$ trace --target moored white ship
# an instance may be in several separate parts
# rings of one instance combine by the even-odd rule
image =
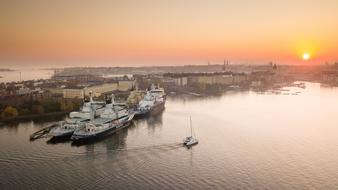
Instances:
[[[103,102],[93,101],[93,100],[90,93],[90,99],[89,101],[85,101],[80,111],[76,112],[72,112],[69,114],[69,118],[68,118],[64,121],[60,121],[59,125],[51,130],[49,134],[54,137],[70,137],[74,132],[77,128],[79,128],[84,127],[86,122],[88,122],[98,116],[104,111],[104,107],[105,103]]]
[[[154,115],[163,110],[165,106],[166,96],[166,95],[163,88],[157,87],[155,87],[152,83],[152,85],[149,91],[146,91],[146,93],[143,99],[143,100],[140,101],[136,109],[135,110],[135,116],[138,117],[143,117],[151,115]]]
[[[112,99],[110,103],[106,105],[104,110],[102,114],[97,118],[96,118],[85,124],[85,126],[76,130],[75,131],[72,136],[71,139],[75,141],[80,140],[86,140],[103,136],[114,133],[118,130],[123,128],[129,125],[133,118],[135,114],[134,112],[130,112],[126,107],[120,104],[115,103],[114,98],[112,95]]]

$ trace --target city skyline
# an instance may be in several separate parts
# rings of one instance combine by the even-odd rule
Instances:
[[[102,1],[95,3],[88,1],[1,1],[0,38],[0,67],[19,66],[28,67],[36,65],[45,67],[62,66],[140,66],[163,65],[205,64],[209,61],[213,63],[222,63],[224,59],[229,59],[233,63],[263,63],[271,61],[282,64],[321,64],[325,62],[335,62],[338,58],[336,53],[338,38],[337,30],[338,26],[338,2],[333,0],[319,1],[307,1],[303,0],[295,1],[269,1],[265,0],[247,1],[222,1],[218,0],[206,1],[157,1],[153,0],[139,1]]]

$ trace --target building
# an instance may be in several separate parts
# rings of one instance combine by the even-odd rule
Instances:
[[[233,75],[233,84],[239,84],[244,82],[247,81],[247,75],[243,74],[237,74]]]
[[[48,91],[52,94],[57,95],[55,94],[59,94],[63,96],[63,98],[84,98],[84,97],[89,95],[90,91],[91,92],[93,96],[97,97],[102,95],[103,94],[111,93],[115,91],[126,91],[134,89],[137,83],[133,80],[123,80],[121,81],[114,81],[109,83],[93,84],[88,86],[82,85],[74,85],[66,87],[53,88],[49,88]]]
[[[17,88],[24,88],[25,87],[24,83],[17,83],[13,85]]]
[[[49,92],[51,95],[56,96],[63,96],[63,92],[64,88],[45,88],[45,90]]]
[[[231,75],[215,75],[214,78],[214,82],[215,84],[228,85],[232,85],[233,83],[233,76]]]
[[[62,90],[63,98],[78,98],[83,99],[84,97],[84,93],[85,95],[84,89],[64,89]]]
[[[200,76],[193,76],[189,78],[189,81],[194,83],[205,84],[213,84],[228,85],[232,85],[233,83],[233,76],[231,75],[204,75]]]
[[[33,85],[34,86],[39,86],[45,84],[41,81],[36,81],[38,82],[34,82]]]
[[[175,85],[180,86],[187,86],[188,82],[188,77],[181,77],[177,78],[174,78],[175,84]]]
[[[99,96],[106,93],[112,93],[112,92],[117,90],[120,91],[127,91],[131,90],[135,88],[136,82],[133,80],[123,80],[112,83],[107,83],[99,85],[95,85],[84,88],[85,94],[85,95],[89,95],[89,92],[92,92],[94,96]]]
[[[251,87],[258,87],[262,86],[263,82],[262,84],[262,81],[251,81]]]
[[[118,82],[118,90],[122,91],[126,91],[134,89],[136,85],[136,81],[134,80],[121,80],[119,81]]]
[[[29,88],[25,87],[20,87],[22,88],[19,88],[16,92],[17,95],[21,95],[30,94],[32,92]]]
[[[84,88],[85,95],[89,95],[90,92],[93,93],[94,96],[100,96],[102,94],[112,92],[116,90],[118,90],[118,83],[107,83],[109,84],[104,84],[91,86]]]
[[[328,83],[338,83],[338,72],[336,71],[323,71],[322,74],[322,81]]]
[[[154,83],[152,84],[157,85],[161,84],[164,88],[169,88],[167,87],[174,86],[175,84],[175,80],[173,78],[165,77],[164,79],[163,77],[160,83]]]

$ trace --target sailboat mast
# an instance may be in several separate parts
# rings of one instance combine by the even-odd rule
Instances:
[[[192,135],[192,124],[191,115],[190,118],[190,123],[191,133],[191,137]]]

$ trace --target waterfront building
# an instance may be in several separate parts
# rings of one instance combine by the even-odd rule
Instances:
[[[83,99],[84,97],[84,89],[78,88],[80,89],[64,89],[62,90],[63,98],[79,98]]]
[[[106,83],[108,84],[95,85],[84,88],[85,94],[85,95],[89,95],[90,92],[92,92],[94,96],[99,96],[104,93],[107,93],[112,92],[116,90],[118,90],[118,83]]]
[[[114,91],[125,91],[132,90],[135,86],[135,81],[133,80],[122,80],[124,81],[119,81],[110,83],[106,83],[97,85],[93,85],[85,87],[74,88],[68,89],[62,89],[62,93],[64,98],[84,98],[84,96],[88,96],[90,92],[91,93],[96,97],[100,96],[104,94],[110,93]]]
[[[254,87],[258,87],[262,86],[263,82],[262,84],[262,81],[251,81],[251,86]]]
[[[180,86],[187,86],[188,82],[188,77],[181,77],[177,78],[174,78],[175,84],[175,85]]]
[[[231,76],[233,76],[233,84],[239,84],[247,81],[247,75],[245,74],[236,74]]]
[[[61,88],[46,88],[46,91],[49,91],[51,94],[56,95],[63,95],[63,90],[65,89]]]
[[[122,91],[126,91],[134,89],[136,85],[136,81],[134,80],[121,80],[119,81],[118,82],[118,90]]]
[[[189,78],[190,82],[202,84],[208,84],[212,85],[213,84],[228,85],[232,85],[233,83],[233,76],[231,75],[202,75],[200,76],[192,76]]]
[[[338,72],[334,70],[329,70],[331,71],[323,71],[322,74],[322,81],[328,83],[338,83]]]

